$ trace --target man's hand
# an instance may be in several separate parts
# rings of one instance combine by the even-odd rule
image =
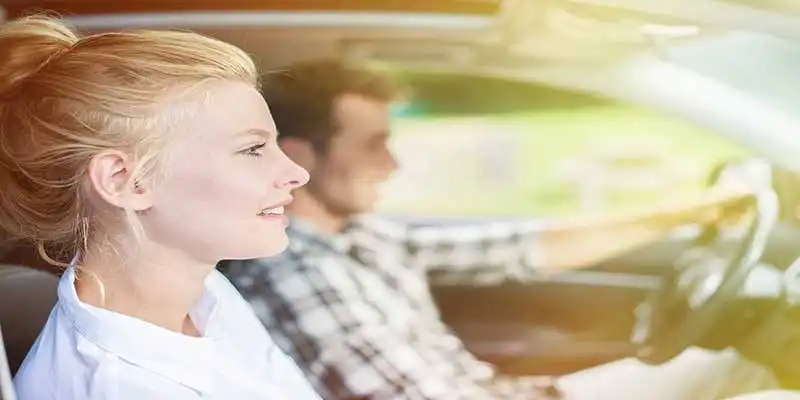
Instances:
[[[739,225],[750,215],[755,211],[754,204],[757,189],[741,180],[735,179],[723,179],[713,187],[725,196],[726,192],[730,197],[737,196],[741,196],[741,201],[734,201],[725,205],[720,208],[720,214],[715,223],[722,228],[731,228]]]

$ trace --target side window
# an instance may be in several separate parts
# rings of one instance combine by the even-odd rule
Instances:
[[[474,101],[492,105],[487,113],[478,106],[463,106],[464,98],[452,99],[462,105],[448,108],[446,95],[438,95],[439,107],[412,103],[398,112],[393,132],[392,147],[401,165],[400,170],[386,186],[380,212],[438,216],[516,216],[552,218],[643,207],[665,198],[684,196],[703,189],[710,173],[720,162],[748,156],[748,150],[724,137],[671,117],[631,105],[594,99],[589,101],[576,95],[572,101],[568,94],[548,88],[535,88],[529,99],[511,104],[507,101],[492,99],[492,90],[481,90],[488,96],[474,97]],[[509,110],[497,109],[506,103]]]

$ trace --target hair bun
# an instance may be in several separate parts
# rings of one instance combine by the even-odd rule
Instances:
[[[32,16],[8,22],[0,26],[0,96],[5,96],[19,86],[27,79],[34,75],[55,58],[68,50],[79,40],[75,32],[61,22],[50,18],[38,16]]]

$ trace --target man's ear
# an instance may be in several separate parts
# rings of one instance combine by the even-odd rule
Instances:
[[[289,158],[297,164],[308,171],[313,170],[317,162],[317,154],[311,142],[307,140],[296,138],[285,138],[278,141],[280,147]]]

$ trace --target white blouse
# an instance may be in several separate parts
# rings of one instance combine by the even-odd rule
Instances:
[[[251,308],[225,277],[216,270],[207,278],[205,292],[189,315],[203,333],[202,337],[192,337],[171,331],[138,319],[91,306],[80,301],[74,288],[75,270],[70,268],[63,274],[58,287],[58,300],[44,328],[15,377],[18,400],[73,400],[212,399],[227,400],[232,399],[319,400],[295,363],[280,350],[254,315]]]

